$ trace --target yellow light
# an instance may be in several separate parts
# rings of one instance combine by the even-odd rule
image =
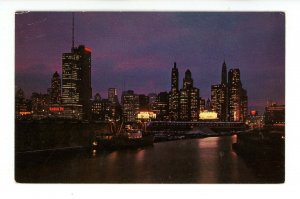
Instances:
[[[140,119],[145,119],[156,118],[156,114],[153,112],[139,112],[137,116],[139,120]]]
[[[217,114],[216,112],[204,110],[203,112],[200,112],[199,116],[200,120],[211,120],[218,119]]]
[[[29,115],[33,113],[34,112],[28,112],[24,111],[26,112],[22,111],[24,112],[19,112],[20,115]]]

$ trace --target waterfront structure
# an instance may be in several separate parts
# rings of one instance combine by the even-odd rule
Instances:
[[[137,120],[142,122],[146,122],[151,120],[155,120],[156,118],[156,114],[154,112],[150,111],[142,111],[138,112],[137,116]]]
[[[16,119],[20,119],[27,118],[32,115],[31,106],[31,101],[26,99],[25,96],[24,92],[21,88],[17,88],[16,90],[15,97],[15,111]]]
[[[45,118],[49,116],[49,95],[47,94],[43,94],[34,92],[31,96],[32,110],[32,118],[37,120]]]
[[[250,114],[247,118],[245,123],[252,129],[259,129],[263,127],[264,125],[264,115],[261,115],[257,113],[259,112],[255,110],[251,110],[250,113]]]
[[[244,121],[246,118],[247,114],[247,110],[248,104],[247,106],[248,101],[247,94],[246,90],[242,88],[242,84],[240,78],[240,70],[237,68],[233,69],[230,69],[228,73],[228,95],[229,105],[228,109],[229,115],[229,120],[232,121]]]
[[[169,119],[175,121],[179,119],[179,91],[178,86],[179,78],[178,69],[176,65],[176,62],[174,62],[174,65],[172,69],[171,78],[171,90],[169,94]]]
[[[281,105],[274,103],[276,102],[271,102],[270,104],[269,102],[265,108],[264,119],[265,119],[264,124],[265,122],[265,126],[270,127],[284,127],[285,125],[285,105]]]
[[[139,95],[135,94],[134,91],[130,90],[126,91],[125,90],[122,94],[122,98],[121,100],[123,107],[123,121],[126,122],[135,122],[137,117],[137,114],[139,110]]]

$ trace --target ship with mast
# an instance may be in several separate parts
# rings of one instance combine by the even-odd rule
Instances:
[[[119,125],[117,121],[110,121],[110,131],[106,132],[102,131],[95,131],[94,134],[93,150],[100,149],[118,149],[133,148],[137,148],[146,146],[153,145],[154,137],[152,134],[146,131],[146,124],[144,123],[130,123],[124,124],[122,121]]]

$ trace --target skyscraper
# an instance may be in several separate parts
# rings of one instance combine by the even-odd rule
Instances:
[[[32,115],[33,119],[40,119],[48,117],[49,109],[49,95],[47,94],[43,94],[34,92],[31,96],[32,108]]]
[[[94,97],[94,99],[92,103],[92,119],[95,120],[100,120],[101,108],[102,108],[101,103],[101,97],[99,93],[97,93]]]
[[[227,74],[227,69],[225,61],[224,61],[222,65],[221,82],[220,84],[214,85],[211,86],[211,105],[212,111],[217,112],[218,118],[221,121],[227,121],[228,103],[228,93]]]
[[[110,114],[110,119],[117,120],[119,120],[121,116],[121,113],[120,109],[121,109],[119,102],[117,93],[117,89],[115,88],[109,88],[108,91],[108,99],[110,108],[109,108],[111,113]]]
[[[189,69],[185,72],[185,76],[183,80],[183,87],[180,91],[179,100],[180,120],[185,121],[197,121],[199,117],[199,89],[195,88],[194,89],[192,76],[190,71]]]
[[[175,120],[175,121],[179,119],[179,98],[178,81],[179,78],[178,73],[178,69],[176,66],[176,62],[174,62],[174,67],[172,68],[171,79],[171,90],[169,94],[169,112],[170,120]]]
[[[180,111],[179,114],[179,119],[182,121],[188,121],[189,119],[189,111],[190,113],[189,106],[189,98],[188,91],[185,89],[180,89],[179,106]]]
[[[195,87],[191,88],[189,95],[190,99],[190,121],[198,121],[199,117],[200,108],[199,99],[199,94],[200,96],[199,92],[200,92],[198,88],[193,88]]]
[[[157,97],[157,100],[153,103],[152,110],[156,115],[156,119],[161,121],[165,121],[169,120],[169,105],[168,107],[169,99],[169,93],[167,92],[160,92]]]
[[[91,49],[87,48],[83,45],[81,45],[77,48],[72,48],[71,53],[63,53],[62,64],[62,102],[65,109],[64,113],[66,118],[86,119],[90,119],[91,107],[90,99],[92,98],[91,77]]]
[[[205,99],[204,99],[200,97],[199,100],[199,106],[200,112],[204,111],[206,108],[205,103]]]
[[[57,71],[53,74],[53,76],[51,80],[51,88],[49,89],[50,91],[50,106],[56,106],[61,104],[61,79]]]
[[[125,90],[122,94],[123,115],[123,121],[126,122],[132,122],[136,121],[137,114],[139,110],[139,95],[135,94],[134,91],[130,90],[126,91]]]
[[[221,85],[220,102],[220,110],[221,108],[220,117],[221,121],[227,121],[228,119],[228,84],[227,73],[227,69],[225,61],[225,59],[222,66],[222,76]]]
[[[242,121],[244,121],[248,118],[246,118],[248,114],[248,99],[247,92],[246,90],[242,88],[241,93],[241,118]]]
[[[26,99],[25,96],[24,92],[21,88],[17,88],[16,90],[15,97],[15,109],[16,119],[20,119],[24,117],[31,116],[32,112],[32,106],[31,100]]]
[[[178,83],[179,81],[178,70],[176,66],[176,62],[174,62],[174,67],[172,68],[171,79],[171,92],[178,92]]]
[[[191,73],[189,69],[187,69],[185,73],[185,76],[183,80],[183,89],[190,90],[193,88],[193,81]]]
[[[117,90],[116,88],[109,88],[108,91],[108,100],[112,103],[119,103],[118,99]]]
[[[216,85],[212,85],[211,88],[211,105],[212,111],[216,112],[218,115],[218,119],[221,121],[226,121],[227,109],[227,105],[226,101],[227,97],[227,89],[226,84],[218,84]]]
[[[230,121],[244,121],[247,114],[248,108],[247,109],[248,105],[247,106],[248,99],[246,90],[242,88],[242,84],[240,78],[240,71],[237,67],[236,69],[230,69],[228,73],[228,89],[229,109],[228,107],[229,113]]]
[[[225,61],[225,59],[222,66],[222,71],[221,78],[222,76],[221,83],[222,84],[227,84],[227,69]]]
[[[62,103],[64,107],[64,117],[68,118],[77,119],[90,119],[91,115],[91,100],[92,96],[91,79],[91,49],[86,47],[83,45],[79,45],[78,47],[74,47],[74,13],[72,13],[72,45],[71,52],[67,53],[63,53],[62,58]]]

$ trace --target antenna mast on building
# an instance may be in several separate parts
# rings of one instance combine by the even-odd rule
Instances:
[[[72,49],[74,49],[74,12],[72,12]]]

